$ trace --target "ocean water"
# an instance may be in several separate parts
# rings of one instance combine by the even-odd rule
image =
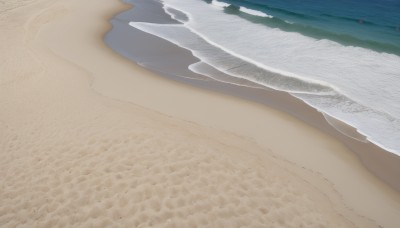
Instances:
[[[262,23],[270,27],[279,28],[285,31],[297,32],[318,39],[329,39],[345,45],[359,46],[378,51],[392,53],[400,55],[400,43],[399,39],[400,31],[400,0],[324,0],[262,0],[227,0],[225,4],[230,3],[226,10],[227,13],[238,15],[255,23]],[[262,14],[274,15],[268,20],[254,17]],[[254,13],[245,11],[248,8],[255,12]]]
[[[228,0],[221,1],[191,0],[162,0],[165,11],[183,24],[162,24],[138,22],[130,22],[131,26],[146,32],[165,39],[191,51],[202,61],[189,67],[195,72],[207,72],[208,76],[229,75],[234,78],[250,80],[252,87],[257,84],[290,93],[328,116],[336,118],[354,127],[372,142],[389,151],[400,155],[400,0],[372,0],[368,1],[350,0]]]

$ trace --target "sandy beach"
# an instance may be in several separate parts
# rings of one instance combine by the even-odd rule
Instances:
[[[0,227],[259,227],[398,227],[400,223],[400,193],[393,187],[398,175],[389,167],[375,164],[388,179],[379,179],[364,166],[357,155],[336,138],[283,112],[255,102],[181,83],[148,71],[116,53],[104,43],[103,38],[111,28],[110,19],[117,14],[132,7],[117,1],[14,0],[0,3],[0,161]],[[375,155],[364,163],[377,159]]]

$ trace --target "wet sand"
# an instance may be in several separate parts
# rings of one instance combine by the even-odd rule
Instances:
[[[117,54],[105,45],[102,38],[111,27],[107,21],[115,14],[130,7],[117,1],[60,1],[40,0],[36,1],[18,1],[1,14],[0,27],[4,35],[0,39],[0,108],[0,171],[2,184],[0,191],[0,225],[7,227],[21,225],[28,227],[80,226],[111,227],[115,226],[138,227],[158,226],[167,227],[219,226],[232,227],[238,226],[305,227],[321,226],[346,227],[396,227],[399,223],[399,194],[368,172],[355,156],[336,139],[285,113],[248,100],[183,84],[142,68]]]

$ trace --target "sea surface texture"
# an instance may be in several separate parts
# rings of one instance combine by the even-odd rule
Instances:
[[[371,0],[367,1],[353,0],[239,0],[210,1],[198,0],[163,0],[164,10],[181,24],[162,24],[142,22],[130,22],[131,26],[169,41],[189,50],[201,61],[188,67],[192,71],[211,77],[216,77],[223,73],[232,77],[245,79],[257,84],[290,93],[330,117],[338,119],[354,127],[370,141],[391,152],[400,155],[400,0]]]

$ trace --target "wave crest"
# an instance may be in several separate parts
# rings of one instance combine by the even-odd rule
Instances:
[[[251,9],[244,7],[243,8],[242,6],[238,9],[242,12],[255,16],[270,18],[272,18],[274,17],[263,12]]]

